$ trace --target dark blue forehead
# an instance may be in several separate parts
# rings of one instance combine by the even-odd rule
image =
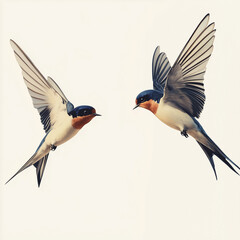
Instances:
[[[86,105],[83,105],[76,107],[74,110],[78,112],[78,111],[85,110],[91,110],[95,109],[91,106]]]
[[[144,98],[145,101],[147,101],[151,99],[158,102],[158,104],[163,95],[163,93],[159,91],[155,90],[151,90],[153,89],[149,90],[146,90],[142,92],[139,94],[138,95],[136,99],[137,101],[141,99],[142,98]]]
[[[72,115],[73,119],[74,118],[78,116],[90,115],[95,112],[95,109],[91,106],[86,105],[83,105],[79,106],[75,108],[67,114]]]

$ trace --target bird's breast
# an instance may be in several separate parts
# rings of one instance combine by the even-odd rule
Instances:
[[[196,125],[191,117],[186,113],[166,103],[161,99],[159,104],[155,115],[164,123],[172,128],[176,129],[177,130],[182,131],[185,129],[191,129],[197,127],[194,125]]]
[[[47,137],[46,140],[48,144],[58,146],[64,143],[70,139],[78,133],[79,129],[74,128],[72,125],[72,117],[67,116],[66,119],[59,124],[53,128]]]

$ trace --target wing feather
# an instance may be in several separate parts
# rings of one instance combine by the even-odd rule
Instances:
[[[213,43],[215,38],[215,34],[214,23],[208,25],[209,19],[209,14],[207,14],[199,24],[190,38],[181,52],[169,73],[166,81],[166,85],[164,91],[164,101],[169,102],[173,104],[189,114],[193,117],[199,117],[202,111],[205,102],[204,83],[204,75],[206,70],[206,66],[211,55],[213,50]]]
[[[193,33],[184,47],[178,57],[176,61],[177,62],[181,62],[182,59],[191,48],[191,47],[195,41],[201,34],[204,29],[206,29],[207,26],[209,21],[210,16],[208,13],[202,20],[197,27]]]
[[[52,80],[49,76],[46,80],[41,73],[29,58],[17,44],[12,40],[9,41],[14,51],[15,56],[18,63],[22,71],[23,78],[26,85],[29,93],[32,99],[33,105],[38,111],[40,115],[41,121],[44,127],[44,129],[47,133],[56,123],[56,122],[61,121],[62,117],[68,113],[67,105],[73,106],[68,100],[60,88],[53,79]]]
[[[155,49],[152,62],[152,73],[153,85],[154,89],[158,90],[163,91],[167,77],[171,67],[167,57],[165,53],[161,52],[160,53],[160,48],[159,46]]]

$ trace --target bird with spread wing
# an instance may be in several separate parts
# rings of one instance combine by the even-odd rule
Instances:
[[[192,136],[197,142],[203,150],[210,162],[217,180],[217,176],[213,159],[213,155],[215,155],[220,159],[231,169],[238,174],[233,166],[240,169],[234,162],[230,160],[216,144],[210,138],[196,119],[200,117],[205,102],[204,83],[204,75],[206,70],[206,66],[213,50],[213,44],[215,36],[215,23],[208,24],[210,16],[208,13],[202,20],[197,27],[186,44],[172,67],[171,66],[165,53],[160,51],[160,47],[157,47],[153,55],[152,66],[153,90],[146,90],[137,95],[135,108],[140,107],[150,110],[154,115],[167,125],[179,131],[184,137]]]
[[[16,174],[7,181],[7,183],[18,174],[27,168],[33,165],[36,169],[38,184],[39,187],[42,179],[42,178],[49,154],[50,150],[55,150],[60,145],[64,143],[76,135],[83,126],[89,122],[96,116],[100,116],[93,107],[85,105],[79,106],[75,108],[73,104],[69,101],[55,81],[49,77],[46,79],[19,46],[11,39],[10,43],[14,52],[16,59],[22,71],[23,78],[33,102],[33,106],[37,109],[46,134],[35,152],[29,160],[18,170]]]

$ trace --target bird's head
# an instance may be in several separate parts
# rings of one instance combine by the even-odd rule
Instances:
[[[136,106],[134,108],[140,107],[145,108],[149,110],[155,114],[156,114],[158,106],[158,104],[163,95],[161,92],[154,90],[146,90],[138,94],[138,95],[136,99]]]
[[[96,113],[96,111],[93,107],[85,105],[81,106],[79,106],[75,108],[70,112],[69,113],[70,116],[72,116],[72,126],[77,129],[81,129],[84,125],[91,121],[95,116],[101,116],[101,115]]]

